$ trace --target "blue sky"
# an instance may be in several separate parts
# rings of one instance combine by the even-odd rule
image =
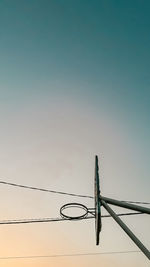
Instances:
[[[82,97],[98,108],[102,103],[108,111],[119,113],[123,116],[130,117],[134,121],[142,123],[142,129],[148,127],[149,121],[149,47],[150,41],[149,28],[150,24],[149,15],[149,1],[136,1],[136,5],[133,1],[55,1],[1,1],[1,42],[0,46],[1,56],[1,69],[2,99],[6,97],[6,102],[9,97],[21,100],[29,96],[40,94],[51,94],[53,89],[49,84],[59,83],[56,94],[66,94],[78,98]]]
[[[2,0],[0,4],[0,109],[1,132],[0,136],[1,152],[0,156],[1,162],[0,175],[10,181],[68,191],[91,194],[93,193],[93,173],[94,155],[98,154],[100,158],[103,194],[118,198],[149,201],[149,157],[150,143],[149,139],[150,131],[150,107],[149,103],[150,95],[150,77],[149,73],[150,65],[150,34],[149,1],[121,1],[57,0],[53,1],[29,0],[14,1]],[[48,217],[49,211],[48,198],[40,195],[33,197],[33,203],[27,203],[31,208],[22,210],[21,206],[10,208],[12,198],[14,198],[14,204],[20,201],[25,204],[26,197],[31,198],[31,194],[27,195],[15,192],[15,195],[2,186],[1,193],[5,200],[5,208],[1,207],[3,211],[2,218],[18,217],[30,215],[35,217],[41,214]],[[113,266],[142,266],[147,267],[148,263],[142,255],[115,258]],[[143,238],[143,242],[148,244],[148,217],[144,217],[137,222],[135,218],[129,220],[137,234]],[[66,227],[54,226],[60,232],[56,239],[54,253],[68,252],[70,247],[73,251],[74,246],[69,246],[72,228],[68,231],[65,252],[62,241]],[[108,234],[104,233],[103,241],[105,250],[134,247],[125,236],[125,241],[119,241],[119,232],[115,227],[117,239],[116,246],[112,243],[110,248]],[[90,237],[86,237],[86,227],[84,234],[87,239],[86,246],[81,238],[76,238],[75,244],[76,252],[83,251],[98,251]],[[24,240],[20,254],[32,252],[36,238],[41,238],[43,229],[39,225],[38,236],[34,232],[32,239],[32,249],[28,251],[25,245],[28,240]],[[36,245],[35,254],[45,252],[49,245],[46,229],[42,249]],[[53,210],[54,214],[65,201],[55,199]],[[112,258],[105,258],[103,265],[112,266]],[[87,258],[82,261],[82,266],[93,266],[92,261],[87,262]],[[77,262],[73,262],[65,262],[65,266],[76,266]],[[10,254],[6,241],[3,254]],[[42,262],[35,262],[35,266],[49,266]],[[78,230],[73,230],[75,234],[84,232],[81,226]],[[18,252],[17,241],[13,254]],[[145,230],[142,235],[140,229],[140,224]],[[111,235],[113,241],[115,234],[112,229]],[[59,266],[59,262],[52,263],[53,266]],[[12,262],[7,263],[7,267],[12,266]],[[47,228],[49,235],[52,228]],[[29,230],[35,232],[32,226]],[[10,227],[8,234],[12,235]],[[95,264],[100,261],[97,257]],[[24,266],[30,262],[23,262]],[[108,227],[112,227],[109,221]],[[38,204],[41,208],[39,213]]]

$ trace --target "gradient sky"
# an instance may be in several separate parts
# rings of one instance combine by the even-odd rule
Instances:
[[[150,2],[146,0],[142,1],[96,0],[0,0],[0,121],[1,125],[0,138],[0,174],[1,180],[40,187],[77,193],[93,195],[94,189],[93,181],[94,177],[94,158],[95,154],[99,155],[102,195],[125,200],[150,201],[149,189],[150,157],[150,74]],[[1,243],[0,248],[0,257],[15,256],[65,254],[111,251],[139,250],[112,219],[104,219],[101,237],[101,243],[99,247],[95,247],[94,221],[66,222],[12,226],[0,226]],[[1,211],[0,220],[7,219],[50,217],[57,217],[61,206],[66,203],[75,201],[80,202],[90,207],[95,205],[92,200],[80,199],[12,188],[0,184],[1,201],[0,206]],[[90,256],[82,257],[15,260],[0,260],[1,266],[8,267],[30,267],[65,266],[73,267],[77,266],[90,267],[95,266],[114,267],[149,267],[149,261],[140,253],[134,254]],[[150,233],[149,229],[150,219],[146,214],[141,216],[123,219],[131,228],[149,249]]]

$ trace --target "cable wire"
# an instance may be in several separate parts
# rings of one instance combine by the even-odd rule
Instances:
[[[92,196],[84,195],[77,194],[65,192],[52,190],[40,188],[31,186],[24,185],[13,183],[2,181],[0,181],[0,184],[2,184],[11,186],[23,188],[28,189],[40,191],[52,193],[66,195],[79,197],[86,198],[90,198],[94,199],[93,198]]]
[[[68,254],[62,254],[46,255],[37,255],[21,256],[14,256],[0,257],[0,260],[10,260],[15,259],[13,260],[18,259],[28,259],[45,258],[51,258],[66,257],[70,257],[87,256],[94,256],[105,255],[112,254],[110,255],[117,254],[123,254],[136,253],[140,253],[142,252],[137,250],[133,251],[127,250],[129,251],[111,251],[109,252],[105,251],[107,252],[93,253],[84,253]]]
[[[63,221],[68,221],[68,220],[72,221],[76,221],[88,219],[92,219],[95,218],[95,215],[91,216],[90,216],[83,218],[77,219],[79,220],[72,218],[68,219],[64,218],[58,218],[60,217],[54,218],[38,218],[30,219],[32,218],[28,219],[18,219],[6,220],[2,220],[0,221],[0,225],[17,224],[21,224],[38,223],[52,222]],[[116,214],[119,216],[127,216],[143,214],[144,213],[135,212],[133,213],[124,213]],[[103,215],[100,217],[104,218],[108,218],[109,216],[109,218],[112,216],[108,215]]]
[[[94,197],[88,195],[84,195],[72,193],[65,192],[52,190],[48,189],[40,188],[31,186],[23,185],[15,183],[12,183],[0,180],[0,184],[8,185],[10,186],[23,188],[33,190],[46,192],[58,194],[73,196],[79,197],[86,198],[94,199]],[[149,205],[150,203],[150,202],[134,201],[125,201],[121,200],[122,202],[133,203],[138,204],[142,204]]]
[[[18,219],[8,220],[4,220],[0,221],[0,225],[11,224],[21,224],[36,223],[51,222],[63,221],[66,219],[60,218],[39,218],[37,219]]]

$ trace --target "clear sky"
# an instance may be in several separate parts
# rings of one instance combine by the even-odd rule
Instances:
[[[0,174],[1,180],[51,189],[91,195],[94,191],[94,158],[95,154],[99,155],[102,194],[106,196],[125,200],[150,201],[150,181],[149,177],[150,169],[150,74],[150,2],[146,0],[142,1],[99,0],[0,0],[0,122],[1,126],[0,137]],[[0,257],[15,256],[64,254],[112,251],[138,250],[112,219],[103,219],[103,224],[100,247],[95,247],[94,221],[48,223],[44,224],[11,226],[0,226],[1,243],[0,248]],[[78,201],[90,207],[94,205],[93,201],[55,195],[12,188],[0,185],[1,202],[0,207],[1,211],[0,220],[7,219],[50,217],[58,217],[61,205],[74,201]],[[117,267],[148,267],[150,262],[140,253],[135,254],[91,256],[63,258],[0,260],[1,266],[8,267],[35,267],[60,266],[73,267],[77,266],[90,267],[94,266]],[[150,223],[150,216],[143,216],[123,219],[131,228],[149,249],[150,235],[149,227]]]

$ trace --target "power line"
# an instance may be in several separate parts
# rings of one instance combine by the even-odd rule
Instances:
[[[84,195],[72,193],[65,192],[53,190],[47,189],[36,187],[24,185],[19,184],[15,183],[12,183],[4,181],[2,181],[1,179],[0,184],[8,185],[10,186],[17,187],[27,189],[39,191],[52,193],[66,195],[80,197],[84,198],[88,198],[93,199],[94,197],[88,195]],[[123,201],[122,199],[122,202],[134,203],[138,204],[142,204],[149,205],[150,203],[150,202],[134,201]]]
[[[84,195],[77,194],[65,192],[52,190],[40,188],[35,187],[31,186],[24,185],[13,183],[2,181],[0,181],[0,184],[8,185],[11,186],[23,188],[28,189],[40,191],[52,193],[66,195],[79,197],[86,198],[90,198],[94,199],[93,198],[92,196]]]
[[[112,254],[110,255],[117,254],[122,254],[137,253],[141,253],[141,251],[133,251],[127,250],[129,251],[112,251],[108,252],[92,253],[84,253],[68,254],[62,254],[46,255],[39,255],[23,256],[12,256],[4,257],[0,257],[0,260],[4,260],[19,259],[28,259],[45,258],[52,258],[65,257],[69,257],[86,256],[92,256],[105,255]]]
[[[139,215],[144,213],[141,212],[131,212],[133,213],[130,212],[128,213],[120,213],[116,215],[119,216],[126,216]],[[110,215],[103,215],[100,217],[104,218],[109,217],[113,217]]]
[[[0,221],[0,225],[11,224],[21,224],[36,223],[51,222],[63,221],[67,219],[59,218],[39,218],[37,219],[20,219],[16,220],[18,219],[8,220],[4,220]]]
[[[71,218],[73,219],[59,218],[60,217],[56,218],[37,218],[31,219],[33,218],[27,219],[18,219],[6,220],[2,220],[0,221],[0,225],[17,224],[21,224],[38,223],[52,222],[63,221],[69,221],[67,220],[75,221],[75,219]],[[116,215],[121,216],[125,216],[138,215],[143,213],[135,212],[133,213],[121,213]],[[94,214],[93,216],[89,216],[84,218],[76,219],[77,220],[76,221],[88,219],[93,219],[95,218]],[[103,215],[100,217],[105,218],[109,218],[112,216],[108,215]]]

